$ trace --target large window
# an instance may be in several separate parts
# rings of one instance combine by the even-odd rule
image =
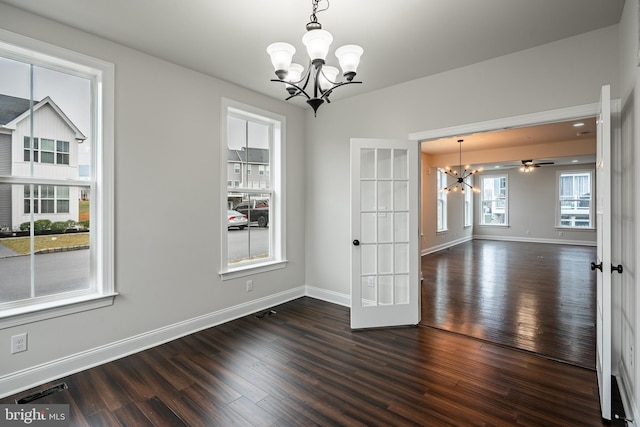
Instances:
[[[507,175],[483,175],[478,178],[481,180],[481,214],[480,225],[497,225],[504,226],[508,225],[508,202],[507,179]]]
[[[464,193],[464,227],[469,227],[473,225],[473,197],[474,193],[471,189],[467,189]],[[474,176],[472,175],[466,178],[467,183],[472,186],[474,185]]]
[[[234,159],[233,164],[228,160],[220,167],[226,174],[221,181],[228,184],[223,190],[222,235],[223,233],[221,256],[222,260],[221,275],[223,279],[237,277],[284,266],[285,259],[284,252],[283,204],[284,196],[281,185],[283,178],[282,158],[284,151],[284,117],[224,99],[223,137],[226,142],[222,159]],[[236,180],[238,170],[241,174],[240,181]]]
[[[558,226],[564,228],[593,228],[593,200],[592,171],[571,171],[569,172],[559,172],[558,177],[558,195],[559,199],[558,220]]]
[[[447,181],[447,175],[444,171],[438,170],[437,173],[437,232],[447,231],[447,191],[442,191],[448,186]]]
[[[7,327],[111,304],[114,296],[113,273],[112,221],[113,109],[113,65],[5,31],[0,31],[0,154],[0,299],[0,328]]]

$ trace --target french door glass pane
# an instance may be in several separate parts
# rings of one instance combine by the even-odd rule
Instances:
[[[378,277],[379,299],[379,305],[392,305],[394,302],[394,292],[393,275],[381,275]]]
[[[388,179],[392,178],[392,161],[391,154],[392,150],[386,149],[377,149],[377,172],[376,179]]]
[[[378,213],[377,217],[378,221],[378,242],[393,242],[393,214],[385,213]]]
[[[392,190],[393,186],[393,181],[378,181],[378,202],[377,209],[383,211],[388,211],[393,209],[393,194]]]
[[[362,306],[377,306],[377,292],[376,280],[375,276],[362,276],[361,279],[361,302]]]
[[[360,197],[361,201],[361,211],[372,211],[376,210],[376,181],[361,181],[361,193]]]
[[[360,239],[363,244],[376,242],[376,232],[377,228],[376,221],[376,213],[361,213],[361,232]]]
[[[408,159],[407,150],[396,149],[394,152],[394,178],[397,179],[404,180],[408,179]]]
[[[378,246],[378,274],[389,274],[393,273],[393,244],[382,244]]]
[[[365,179],[372,179],[376,177],[375,168],[375,157],[376,149],[361,149],[360,170],[360,178]]]
[[[375,275],[377,272],[377,256],[376,245],[361,245],[361,275],[365,276],[368,275]]]
[[[394,284],[395,288],[395,304],[409,304],[409,275],[396,275]]]

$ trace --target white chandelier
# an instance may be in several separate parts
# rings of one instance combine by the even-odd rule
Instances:
[[[355,45],[346,45],[337,49],[335,53],[346,81],[341,82],[337,81],[339,70],[335,67],[324,64],[334,37],[327,31],[322,29],[321,25],[317,20],[316,14],[329,9],[329,1],[324,9],[318,10],[318,5],[321,0],[312,0],[313,10],[310,17],[311,21],[306,25],[307,32],[302,36],[302,42],[306,46],[309,57],[309,64],[306,71],[302,65],[291,62],[296,51],[295,47],[288,43],[280,42],[273,43],[267,47],[267,52],[270,56],[278,79],[270,80],[276,82],[283,82],[289,95],[286,100],[299,96],[305,97],[307,103],[313,108],[315,116],[318,108],[325,102],[330,103],[329,96],[336,88],[344,85],[363,82],[353,81],[363,51],[362,47]],[[313,93],[307,93],[307,87],[312,79]]]
[[[458,142],[460,147],[459,150],[460,154],[459,161],[459,168],[460,172],[453,170],[447,166],[443,169],[438,169],[456,180],[453,183],[441,189],[442,192],[456,191],[460,188],[461,193],[465,193],[465,187],[469,187],[473,192],[480,192],[479,188],[469,184],[466,180],[469,176],[473,175],[481,171],[483,169],[469,170],[470,165],[465,166],[465,170],[462,170],[462,138]]]

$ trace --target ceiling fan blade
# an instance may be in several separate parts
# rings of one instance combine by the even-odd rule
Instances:
[[[553,162],[538,162],[540,163],[535,163],[534,166],[539,167],[537,166],[546,165],[552,165],[555,163]]]

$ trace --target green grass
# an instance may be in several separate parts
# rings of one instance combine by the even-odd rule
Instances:
[[[74,233],[70,234],[45,235],[35,236],[35,252],[47,249],[69,248],[72,247],[85,246],[89,245],[89,233]],[[30,237],[16,237],[14,238],[8,238],[0,239],[0,244],[1,244],[18,253],[23,254],[29,254],[31,250]]]

